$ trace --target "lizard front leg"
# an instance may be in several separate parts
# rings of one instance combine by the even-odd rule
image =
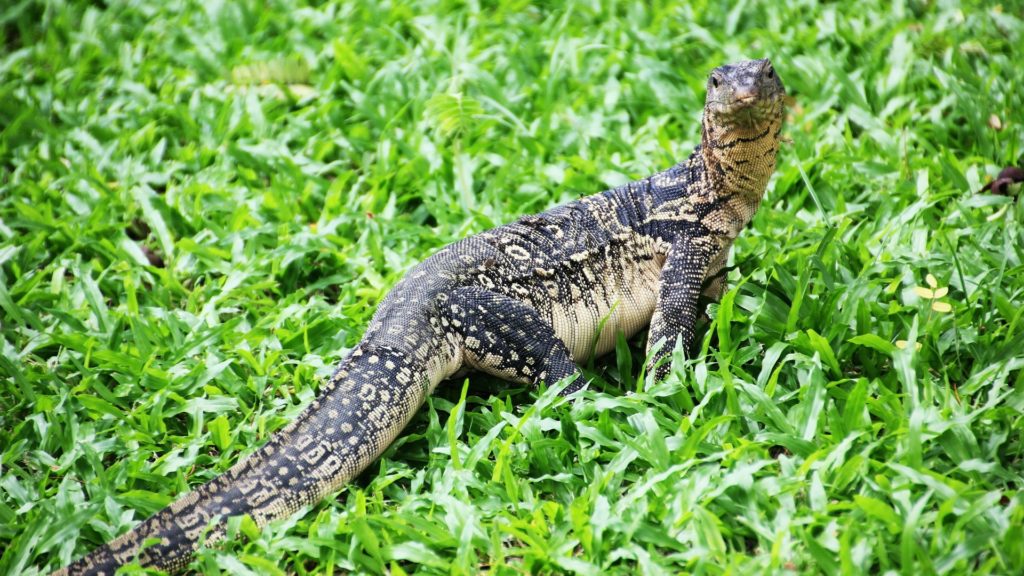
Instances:
[[[507,380],[534,385],[542,381],[552,383],[580,372],[564,342],[557,337],[552,326],[533,308],[508,296],[479,287],[465,287],[454,290],[438,307],[442,322],[449,324],[444,327],[458,333],[462,338],[465,359],[471,367]],[[578,378],[560,393],[566,395],[582,388],[585,383],[584,378]]]
[[[729,271],[726,266],[730,250],[723,248],[718,253],[709,265],[708,269],[702,284],[703,288],[701,294],[702,301],[713,302],[719,301],[725,292],[727,287],[726,278]],[[707,320],[706,313],[701,316],[702,322]]]
[[[661,348],[649,361],[647,371],[654,374],[656,380],[660,380],[668,374],[670,367],[668,362],[656,365],[671,353],[677,340],[681,340],[684,351],[688,351],[694,340],[694,329],[698,314],[698,300],[704,280],[713,265],[720,262],[724,247],[713,237],[703,237],[695,238],[684,236],[677,239],[671,246],[660,276],[658,297],[649,330],[647,350],[649,356],[653,348],[660,344]]]

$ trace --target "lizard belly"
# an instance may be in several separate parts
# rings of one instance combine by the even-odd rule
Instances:
[[[581,297],[565,304],[557,303],[551,309],[551,320],[556,334],[568,347],[574,360],[578,362],[602,355],[614,349],[617,333],[622,332],[628,339],[649,324],[656,304],[662,258],[656,258],[624,267],[617,277],[609,279],[601,289],[588,290]]]

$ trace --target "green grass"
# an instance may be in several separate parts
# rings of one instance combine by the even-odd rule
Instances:
[[[736,244],[728,294],[712,313],[700,353],[657,386],[635,383],[642,345],[593,365],[591,389],[574,401],[477,377],[443,386],[384,457],[336,497],[261,532],[235,520],[227,544],[201,552],[194,567],[204,573],[631,573],[1021,574],[1024,566],[1024,205],[1010,197],[975,194],[1001,167],[1024,161],[1024,17],[1020,4],[972,2],[741,2],[726,12],[719,2],[581,2],[539,9],[525,2],[237,3],[115,0],[105,3],[11,0],[0,15],[0,574],[42,574],[113,538],[189,489],[223,471],[296,415],[362,332],[375,305],[408,267],[455,239],[663,168],[686,156],[697,141],[705,76],[716,64],[769,55],[794,99],[778,170],[759,215]],[[948,291],[935,311],[923,290],[929,273]]]

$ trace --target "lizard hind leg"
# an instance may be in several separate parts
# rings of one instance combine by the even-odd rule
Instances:
[[[455,290],[437,304],[442,323],[446,329],[453,330],[461,336],[466,362],[474,368],[510,381],[535,385],[542,381],[552,383],[580,372],[564,342],[557,337],[552,326],[533,308],[518,300],[480,287],[463,287]],[[561,395],[567,395],[581,388],[586,383],[581,377],[561,391]]]

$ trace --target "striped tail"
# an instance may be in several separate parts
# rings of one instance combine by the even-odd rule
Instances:
[[[215,479],[189,493],[118,538],[53,574],[58,575],[113,575],[118,567],[137,560],[141,565],[171,571],[182,569],[188,564],[205,530],[207,545],[224,537],[226,518],[248,514],[260,527],[275,519],[286,517],[341,487],[374,461],[403,429],[442,375],[430,373],[438,364],[384,347],[372,347],[361,344],[341,365],[320,396],[294,422],[273,436],[268,443]],[[158,543],[142,548],[144,541],[156,538]]]

